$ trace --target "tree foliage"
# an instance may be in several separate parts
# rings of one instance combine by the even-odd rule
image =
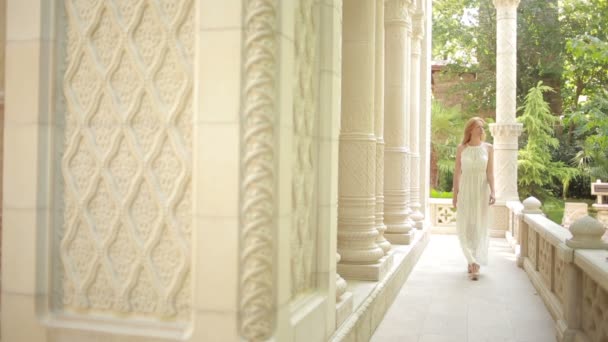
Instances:
[[[524,112],[518,119],[524,126],[527,141],[525,147],[519,151],[518,166],[518,183],[520,196],[526,197],[533,195],[544,199],[552,195],[550,185],[556,183],[562,183],[563,188],[567,189],[569,183],[578,173],[576,169],[568,166],[564,162],[552,160],[552,151],[559,147],[559,141],[555,138],[553,128],[558,121],[557,117],[552,115],[549,105],[544,98],[544,93],[553,91],[551,87],[544,85],[540,80],[537,85],[528,91],[523,108],[519,108]]]
[[[567,123],[571,123],[575,128],[574,132],[575,139],[579,148],[572,161],[579,169],[584,182],[591,182],[597,179],[608,180],[608,91],[604,90],[602,94],[598,94],[582,104],[566,120]]]
[[[431,152],[432,168],[436,171],[431,184],[433,188],[443,191],[450,191],[455,164],[456,150],[462,136],[462,130],[464,123],[464,119],[463,115],[457,107],[447,107],[434,100],[432,103],[431,144]]]

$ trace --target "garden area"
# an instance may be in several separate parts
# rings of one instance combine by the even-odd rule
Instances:
[[[593,216],[591,205],[596,199],[591,194],[590,184],[598,179],[608,182],[608,20],[608,0],[522,0],[518,7],[517,48],[517,120],[523,124],[524,130],[519,140],[518,189],[520,200],[533,196],[539,198],[548,217],[557,223],[561,223],[565,202],[587,202]],[[489,123],[494,122],[496,97],[496,9],[490,0],[433,0],[433,93],[431,133],[431,198],[451,198],[452,182],[456,149],[461,140],[464,124],[470,117],[481,116]],[[492,136],[488,133],[486,140],[492,144]]]

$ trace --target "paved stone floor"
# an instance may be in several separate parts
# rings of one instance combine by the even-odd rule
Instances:
[[[468,280],[465,261],[455,235],[433,235],[427,248],[374,334],[371,341],[376,342],[527,342],[555,341],[554,323],[542,300],[535,290],[524,271],[516,266],[514,255],[505,239],[491,239],[489,265],[481,268],[481,277],[477,282]]]

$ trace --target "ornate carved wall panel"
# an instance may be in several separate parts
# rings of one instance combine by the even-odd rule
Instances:
[[[552,283],[553,269],[553,258],[554,250],[550,242],[540,236],[536,236],[539,238],[538,244],[539,248],[538,253],[538,269],[545,284],[548,289],[553,289]]]
[[[295,21],[295,72],[293,121],[294,125],[294,165],[292,189],[293,229],[291,236],[291,261],[292,297],[309,291],[315,287],[315,279],[314,275],[316,262],[317,226],[317,193],[316,176],[319,164],[317,151],[318,145],[318,85],[319,79],[318,50],[319,38],[317,29],[319,20],[319,6],[315,5],[313,0],[300,0],[296,6]]]
[[[583,298],[581,311],[582,315],[581,320],[582,328],[583,332],[587,335],[590,341],[604,341],[608,340],[608,292],[590,277],[583,273]]]
[[[53,267],[54,310],[75,312],[79,314],[118,313],[122,316],[161,318],[165,321],[184,321],[189,319],[191,298],[190,279],[192,203],[191,199],[192,141],[192,101],[194,34],[194,0],[153,1],[93,0],[65,0],[64,17],[66,63],[62,73],[65,104],[65,140],[61,164],[64,186],[63,227],[57,227],[55,249],[61,256]]]

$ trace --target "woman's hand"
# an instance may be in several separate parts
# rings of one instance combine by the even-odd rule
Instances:
[[[456,209],[457,209],[457,196],[455,193],[452,200],[453,207]]]
[[[496,202],[495,195],[495,193],[493,192],[491,192],[489,200],[489,204],[492,205]]]

